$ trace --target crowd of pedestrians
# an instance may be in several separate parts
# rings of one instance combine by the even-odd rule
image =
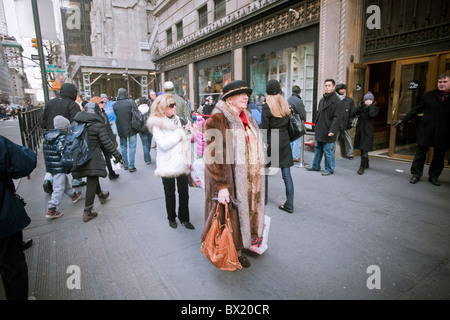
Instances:
[[[46,102],[41,126],[45,129],[43,147],[46,170],[44,190],[52,195],[45,215],[49,220],[61,217],[58,207],[65,193],[75,204],[83,194],[75,191],[72,181],[86,179],[85,202],[82,221],[88,222],[98,216],[93,207],[96,195],[102,205],[114,197],[101,187],[100,178],[117,179],[119,175],[114,172],[111,165],[119,163],[130,173],[137,171],[135,164],[136,140],[139,132],[143,147],[145,164],[153,163],[150,154],[152,139],[155,144],[156,154],[154,175],[161,178],[164,193],[167,217],[170,228],[177,228],[177,218],[184,227],[191,230],[196,229],[190,221],[189,206],[189,183],[193,157],[202,158],[204,166],[205,222],[202,227],[201,240],[205,239],[218,206],[220,214],[219,218],[224,224],[224,204],[228,203],[230,221],[233,231],[233,240],[241,267],[249,267],[250,263],[243,250],[250,247],[254,240],[262,237],[267,199],[270,195],[266,169],[272,167],[280,168],[285,187],[286,201],[277,208],[290,213],[294,212],[294,187],[290,170],[299,157],[297,143],[291,143],[288,132],[291,112],[297,112],[302,120],[306,120],[306,112],[300,96],[301,90],[297,85],[292,88],[293,95],[287,99],[283,97],[280,82],[271,79],[267,84],[265,98],[257,109],[262,113],[258,122],[252,115],[249,99],[253,91],[244,80],[234,80],[224,86],[220,98],[214,104],[207,117],[193,117],[189,100],[176,95],[172,81],[164,82],[164,93],[157,95],[152,91],[149,99],[143,97],[135,101],[129,98],[125,89],[120,88],[114,104],[105,94],[86,101],[81,101],[76,87],[72,84],[62,84],[60,96]],[[314,159],[309,171],[321,171],[321,159],[325,158],[323,176],[335,174],[335,143],[340,134],[344,137],[346,158],[353,159],[353,148],[361,150],[361,162],[357,173],[362,175],[369,166],[368,152],[373,149],[374,119],[380,111],[374,96],[370,91],[356,105],[346,94],[346,84],[336,84],[332,78],[324,81],[324,95],[319,101],[315,121],[315,138]],[[7,299],[26,299],[28,295],[28,273],[23,251],[24,246],[22,230],[31,222],[24,208],[24,201],[15,191],[13,180],[30,174],[36,166],[36,154],[29,149],[19,146],[0,135],[0,271]],[[430,183],[440,186],[438,178],[444,167],[445,152],[450,146],[450,74],[443,74],[438,79],[438,89],[426,93],[421,101],[410,112],[393,124],[394,128],[404,125],[420,113],[424,114],[418,137],[418,147],[411,169],[412,176],[410,183],[416,184],[421,178],[428,148],[434,147],[434,156],[428,173]],[[85,124],[91,146],[94,151],[92,158],[80,167],[70,169],[61,165],[61,149],[65,142],[66,132],[71,123]],[[145,120],[142,130],[137,130],[131,126],[133,109],[138,109]],[[356,126],[355,142],[353,147],[348,130]],[[192,143],[197,144],[193,152]]]

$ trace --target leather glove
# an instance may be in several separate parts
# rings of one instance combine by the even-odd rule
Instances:
[[[397,128],[399,125],[403,123],[403,121],[401,120],[396,121],[393,125],[393,127]]]
[[[230,196],[229,192],[227,188],[226,188],[219,190],[218,195],[218,202],[222,204],[225,204],[225,202],[229,203],[230,201]]]

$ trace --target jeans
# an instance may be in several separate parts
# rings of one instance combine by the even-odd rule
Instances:
[[[289,210],[293,210],[294,189],[294,186],[291,174],[290,168],[289,167],[287,168],[281,168],[282,177],[285,185],[286,201],[283,206],[287,209]]]
[[[289,167],[287,168],[281,168],[282,178],[284,180],[285,188],[286,200],[284,204],[283,205],[286,209],[291,210],[293,210],[294,187],[290,169]],[[268,196],[268,176],[266,176],[265,179],[265,203],[267,206]]]
[[[302,138],[300,138],[290,143],[292,151],[292,155],[294,160],[296,159],[300,159],[301,143]]]
[[[55,208],[60,205],[62,198],[64,194],[71,196],[75,193],[75,191],[72,187],[67,174],[63,173],[52,174],[53,182],[52,181],[53,186],[53,191],[51,196],[51,200],[49,201],[48,206],[50,208]]]
[[[312,167],[316,170],[321,170],[320,164],[323,156],[325,156],[325,160],[324,162],[325,168],[325,172],[329,172],[334,173],[335,163],[335,157],[334,152],[335,142],[328,143],[315,141],[314,160],[313,158]]]
[[[175,221],[176,216],[176,206],[175,185],[175,181],[177,187],[179,196],[178,217],[181,222],[187,222],[190,220],[189,215],[189,194],[188,175],[182,175],[175,178],[162,178],[164,189],[166,207],[167,215],[169,221]]]
[[[149,132],[145,132],[147,133],[139,133],[141,139],[143,150],[144,157],[144,161],[147,163],[151,163],[151,158],[150,151],[152,138],[152,134]]]
[[[110,122],[110,125],[113,133],[116,138],[118,134],[117,130],[117,127],[115,121],[114,122]]]
[[[128,137],[120,137],[120,143],[121,153],[125,164],[124,166],[129,168],[131,169],[135,167],[135,156],[137,140],[137,136],[136,134]],[[129,144],[129,159],[128,156],[127,152],[128,146],[128,142]]]

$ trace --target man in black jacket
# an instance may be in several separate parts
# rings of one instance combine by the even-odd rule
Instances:
[[[80,106],[76,102],[77,95],[78,91],[75,85],[68,83],[64,83],[61,87],[59,96],[52,99],[47,102],[44,109],[41,125],[42,129],[54,129],[53,121],[56,116],[60,115],[72,122],[76,114],[81,111]],[[45,192],[51,194],[53,190],[52,185],[52,179],[51,174],[47,173],[44,179],[43,187]],[[79,187],[85,185],[84,181],[71,180],[73,187]]]
[[[325,159],[324,163],[325,167],[325,172],[321,175],[326,176],[334,174],[335,162],[334,148],[335,146],[336,136],[338,132],[340,124],[340,119],[342,115],[342,108],[341,101],[335,91],[335,82],[332,78],[325,80],[325,92],[322,99],[320,100],[315,122],[315,142],[314,159],[311,166],[306,169],[310,171],[320,171],[320,163],[324,155]]]
[[[433,158],[429,168],[429,180],[433,185],[440,186],[439,177],[443,170],[444,166],[445,150],[450,147],[450,74],[445,73],[438,77],[437,89],[425,93],[421,101],[403,117],[392,125],[396,128],[401,124],[405,123],[417,116],[418,114],[423,113],[423,117],[421,122],[417,140],[418,145],[411,168],[412,177],[409,182],[413,184],[418,182],[422,175],[427,153],[430,147],[434,147]]]
[[[347,96],[347,88],[345,84],[340,83],[336,85],[335,90],[338,96],[342,102],[342,114],[339,131],[337,135],[336,140],[339,144],[339,138],[342,134],[343,138],[345,147],[345,151],[347,159],[352,160],[353,158],[353,146],[352,141],[349,130],[350,131],[353,118],[351,115],[355,110],[355,104],[353,99]]]
[[[128,99],[126,90],[123,88],[119,88],[117,100],[113,106],[114,113],[116,114],[116,123],[118,134],[120,141],[121,152],[124,162],[124,169],[130,172],[136,172],[135,163],[135,158],[137,139],[137,132],[131,127],[132,117],[132,108],[137,108],[136,103],[132,99]],[[129,149],[129,158],[128,155],[128,147]]]
[[[78,91],[74,84],[68,83],[64,83],[61,87],[60,92],[60,96],[54,98],[48,101],[45,106],[42,120],[41,125],[43,129],[54,129],[53,119],[58,115],[63,116],[71,122],[73,121],[75,116],[80,110],[80,106],[75,102],[77,95]]]
[[[292,95],[287,100],[289,104],[289,105],[293,106],[294,110],[295,113],[299,114],[300,118],[304,121],[306,121],[306,111],[304,105],[300,96],[301,90],[302,89],[298,86],[296,85],[292,87]],[[301,141],[301,137],[291,143],[292,154],[294,163],[295,162],[300,162]]]
[[[31,221],[25,209],[24,204],[15,194],[15,186],[12,179],[18,179],[29,175],[36,168],[37,162],[37,156],[33,151],[25,147],[20,146],[0,135],[0,272],[7,300],[28,300],[28,268],[23,250],[23,234],[22,230],[29,225]]]

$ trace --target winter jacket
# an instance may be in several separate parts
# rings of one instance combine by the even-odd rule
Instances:
[[[355,109],[355,104],[353,99],[349,97],[345,96],[342,100],[341,104],[342,106],[342,115],[340,123],[340,130],[346,130],[351,128],[353,118],[351,115],[354,113]]]
[[[92,159],[88,162],[79,168],[72,170],[72,174],[73,178],[78,179],[88,176],[98,176],[103,178],[107,176],[105,159],[102,154],[102,148],[111,155],[119,162],[122,158],[120,152],[116,149],[115,144],[111,139],[110,135],[109,135],[104,123],[104,119],[96,113],[84,111],[77,114],[74,120],[80,124],[86,124],[90,144],[94,151]]]
[[[196,150],[196,154],[201,157],[203,157],[205,142],[203,132],[198,130],[195,130],[193,140],[194,138],[197,143]],[[191,142],[193,142],[192,139]]]
[[[118,90],[118,94],[117,101],[113,104],[113,109],[116,116],[116,124],[119,137],[123,138],[135,135],[138,132],[131,128],[132,114],[132,107],[138,108],[136,104],[133,100],[127,98],[126,90],[122,88]]]
[[[292,94],[292,96],[287,99],[288,103],[292,106],[294,107],[294,112],[300,115],[300,118],[305,121],[306,121],[306,111],[302,100],[298,94]]]
[[[176,115],[179,117],[183,117],[187,120],[191,122],[192,122],[192,117],[188,106],[187,105],[185,100],[180,96],[173,91],[175,90],[165,90],[165,93],[168,94],[172,95],[173,98],[175,102],[177,110],[176,111]]]
[[[356,108],[354,112],[353,116],[359,116],[358,123],[356,127],[356,132],[354,142],[354,147],[361,150],[367,151],[371,151],[373,146],[374,130],[374,118],[379,114],[379,108],[375,101],[368,107],[363,103],[365,102],[360,102]]]
[[[61,115],[67,119],[71,122],[73,121],[76,114],[80,111],[80,107],[75,101],[77,93],[77,88],[72,84],[68,83],[64,83],[61,87],[60,92],[60,96],[52,99],[47,102],[44,109],[43,116],[41,124],[42,128],[47,129],[54,129],[53,120],[57,115]]]
[[[439,93],[440,91],[436,89],[425,93],[421,101],[402,118],[403,122],[407,122],[417,116],[418,114],[423,113],[423,117],[421,122],[417,140],[417,144],[425,146],[431,146],[441,148],[450,148],[450,95],[443,101],[442,101]]]
[[[315,140],[319,142],[327,143],[336,142],[336,135],[339,129],[340,125],[340,121],[342,114],[342,109],[341,100],[334,91],[330,94],[325,93],[319,103],[318,111],[316,116],[315,125]],[[334,133],[334,136],[328,136],[329,133]]]
[[[47,129],[44,133],[44,140],[43,145],[44,159],[46,168],[46,172],[53,174],[62,173],[69,173],[71,168],[64,167],[61,163],[61,153],[64,146],[65,145],[66,131],[59,129]]]
[[[18,179],[29,175],[36,168],[37,162],[37,156],[32,150],[18,145],[0,135],[0,240],[22,231],[31,221],[26,212],[24,205],[15,195],[15,186],[12,179]]]
[[[174,116],[178,123],[178,125],[170,119],[166,117],[159,117],[153,116],[148,118],[147,123],[148,130],[153,134],[153,138],[157,145],[156,168],[153,174],[158,177],[177,177],[181,175],[186,175],[190,173],[191,153],[190,149],[191,145],[190,141],[191,139],[190,134],[188,135],[182,127],[178,116],[174,115]]]
[[[273,152],[278,152],[278,164],[272,161],[266,165],[269,167],[287,168],[293,166],[292,150],[290,144],[290,139],[289,135],[288,128],[290,117],[286,116],[279,118],[274,117],[271,113],[270,108],[266,102],[262,107],[261,129],[267,129],[267,142],[269,146],[268,153],[267,152],[268,157],[272,157]],[[278,130],[279,141],[272,141],[272,130]],[[278,144],[278,149],[274,149],[274,144]]]

